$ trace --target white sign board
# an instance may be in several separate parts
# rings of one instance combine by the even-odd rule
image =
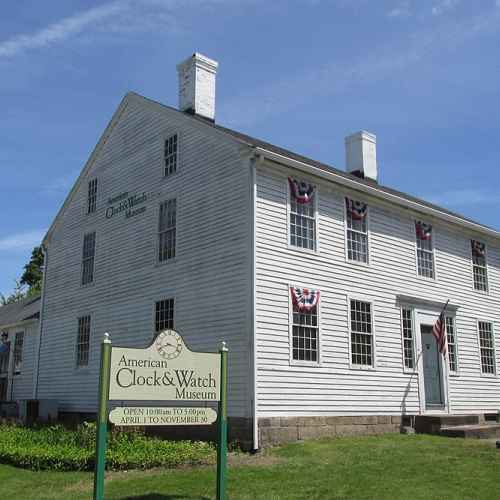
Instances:
[[[110,383],[109,400],[159,400],[190,401],[218,401],[220,397],[220,354],[214,353],[192,352],[186,346],[181,336],[173,330],[164,330],[156,338],[150,346],[144,349],[113,347],[111,354]]]
[[[120,426],[170,425],[209,425],[216,421],[217,417],[217,413],[211,408],[191,408],[185,407],[179,408],[157,407],[118,407],[111,411],[109,417],[111,423]]]

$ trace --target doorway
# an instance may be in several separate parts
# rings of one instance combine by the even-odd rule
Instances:
[[[436,340],[432,333],[432,326],[421,324],[420,327],[421,332],[423,372],[425,393],[425,401],[426,409],[442,409],[444,405],[442,370],[442,365],[441,356],[438,350]]]

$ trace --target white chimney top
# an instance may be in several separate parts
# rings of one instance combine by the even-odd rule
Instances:
[[[351,173],[360,177],[378,181],[378,173],[376,157],[376,135],[370,133],[365,131],[361,131],[350,135],[345,138],[346,156],[346,166],[347,172]]]
[[[218,66],[217,62],[199,53],[195,53],[184,61],[177,65],[179,81],[179,110],[201,116],[214,121],[215,115],[215,92],[216,74]]]

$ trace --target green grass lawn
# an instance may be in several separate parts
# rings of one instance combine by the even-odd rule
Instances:
[[[272,449],[253,456],[240,454],[232,455],[229,473],[229,499],[402,499],[407,500],[430,499],[500,499],[500,450],[496,450],[492,444],[479,441],[425,436],[386,435],[381,437],[362,437],[304,442]],[[173,499],[214,499],[215,481],[215,466],[200,467],[169,470],[119,472],[107,474],[106,483],[106,499],[150,500]],[[0,499],[87,499],[92,497],[92,474],[73,472],[34,472],[0,464]]]

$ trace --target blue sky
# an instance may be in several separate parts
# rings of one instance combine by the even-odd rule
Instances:
[[[381,183],[428,199],[500,230],[498,215],[500,207],[500,100],[497,93],[500,86],[500,0],[232,0],[134,0],[100,1],[55,0],[47,1],[4,2],[0,24],[0,292],[10,292],[33,248],[41,239],[123,95],[131,90],[173,106],[177,106],[177,80],[175,64],[197,50],[219,61],[216,121],[344,169],[344,136],[362,128],[377,134],[380,177]]]

